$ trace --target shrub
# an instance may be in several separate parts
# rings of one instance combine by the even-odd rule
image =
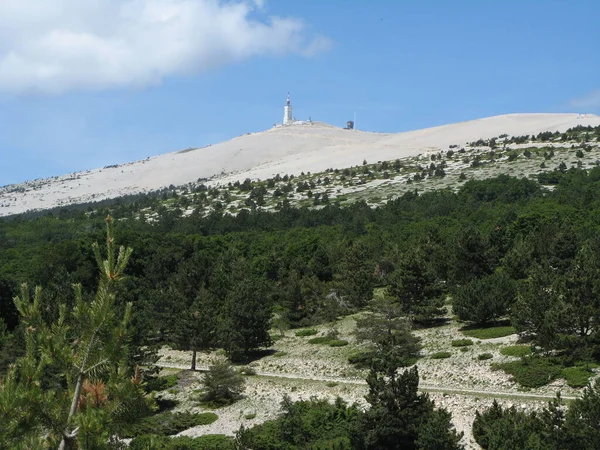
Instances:
[[[546,385],[561,376],[561,367],[555,362],[548,358],[534,357],[525,357],[519,361],[508,362],[500,364],[496,366],[512,376],[513,380],[524,387],[533,388],[537,388]]]
[[[461,329],[461,332],[467,336],[479,339],[490,339],[508,336],[516,333],[515,327],[509,326],[496,326],[494,327],[471,328]]]
[[[300,330],[295,332],[295,335],[298,337],[304,337],[316,335],[318,332],[317,330],[313,329],[303,329],[305,330]]]
[[[218,419],[218,416],[212,412],[197,414],[186,412],[177,413],[163,412],[143,419],[138,422],[127,426],[119,433],[120,437],[127,438],[147,434],[153,434],[163,436],[173,435],[192,427],[200,425],[207,425],[212,423]]]
[[[327,382],[326,385],[328,387],[334,387],[338,386],[339,383],[332,381],[331,382]]]
[[[440,352],[433,353],[430,357],[432,359],[444,359],[449,358],[452,356],[451,352],[444,351],[440,351]]]
[[[533,352],[530,346],[520,345],[515,345],[513,346],[508,346],[500,349],[500,353],[503,355],[508,356],[521,357],[529,355]]]
[[[331,340],[327,337],[322,336],[324,337],[319,337],[310,339],[308,342],[310,344],[322,344],[327,345],[330,341]]]
[[[477,357],[478,360],[488,360],[493,358],[493,355],[490,353],[481,353],[483,354],[479,354]]]
[[[146,381],[144,388],[146,392],[164,391],[177,385],[178,381],[178,374],[173,374],[171,375],[151,378]]]
[[[213,406],[222,406],[230,404],[234,402],[239,398],[244,386],[245,381],[243,376],[226,360],[222,360],[209,367],[209,371],[203,377],[203,382],[204,388],[199,399],[201,403],[206,403]]]
[[[376,357],[377,353],[373,351],[359,351],[361,352],[352,353],[348,358],[348,362],[353,365],[357,368],[366,369],[370,368],[374,357]],[[416,363],[420,359],[416,356],[407,356],[398,361],[399,367],[407,367],[412,365]]]
[[[473,341],[470,339],[460,339],[456,340],[453,340],[451,343],[452,347],[464,347],[473,345]]]
[[[326,344],[329,345],[331,347],[340,347],[348,345],[348,341],[344,340],[342,340],[336,339],[338,340],[331,340]]]
[[[566,379],[567,383],[570,387],[584,387],[588,384],[590,376],[593,376],[593,372],[588,369],[581,367],[570,367],[562,369],[562,376]]]
[[[218,434],[206,435],[194,438],[183,436],[173,438],[151,434],[141,436],[137,437],[132,440],[129,445],[129,450],[187,450],[234,450],[234,442],[233,438],[223,435]]]

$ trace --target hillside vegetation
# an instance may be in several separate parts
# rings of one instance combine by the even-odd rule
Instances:
[[[229,444],[244,448],[459,448],[467,441],[451,427],[452,415],[419,390],[419,359],[425,368],[449,358],[507,374],[511,385],[533,390],[562,379],[575,393],[595,377],[600,351],[600,168],[592,161],[598,149],[598,127],[557,134],[495,139],[409,161],[373,163],[325,173],[210,187],[199,184],[156,194],[0,220],[0,407],[5,412],[23,404],[27,414],[0,416],[0,439],[14,443],[26,429],[30,442],[73,440],[75,448],[99,448],[113,436],[135,436],[133,447],[153,438],[167,449],[171,441],[145,435],[150,429],[179,430],[204,423],[206,416],[197,417],[207,392],[197,392],[197,403],[188,411],[170,412],[175,405],[157,403],[172,388],[156,380],[158,351],[182,350],[191,369],[206,352],[216,352],[232,361],[250,380],[252,368],[287,356],[273,354],[272,344],[291,338],[290,329],[316,330],[293,333],[294,345],[302,340],[315,349],[307,353],[333,352],[344,360],[347,379],[367,378],[364,405],[285,400],[281,417],[239,432],[236,441],[224,437],[204,438],[177,448],[202,448]],[[564,406],[554,402],[538,413],[517,411],[497,405],[477,415],[473,436],[485,448],[524,448],[523,431],[513,426],[519,422],[547,448],[597,448],[598,382],[562,414]],[[106,215],[114,217],[118,243],[134,249],[123,277],[113,287],[115,316],[102,336],[112,356],[110,369],[87,372],[69,349],[83,342],[68,330],[86,330],[77,314],[103,290],[97,276],[99,259],[90,249],[90,242],[105,240]],[[393,178],[407,190],[371,203],[349,193],[345,202],[326,191],[353,187],[363,178],[373,183]],[[32,408],[28,389],[35,389],[43,404],[54,405],[52,398],[77,399],[73,376],[89,380],[86,395],[97,398],[67,414]],[[163,425],[127,429],[108,412],[115,401],[126,397],[144,405],[144,416]],[[526,170],[531,161],[547,166],[533,177],[517,177],[489,172],[484,180],[477,179],[485,168]],[[493,348],[483,341],[512,334],[522,347]],[[91,435],[96,425],[104,431],[91,447],[81,438],[69,437],[77,426]],[[41,285],[30,308],[19,284]],[[49,345],[32,346],[33,330],[46,330]],[[457,185],[435,190],[436,182],[455,176]],[[346,333],[335,327],[351,318],[356,324]],[[45,364],[53,370],[26,372],[36,364]],[[236,375],[224,366],[220,372],[232,381]],[[143,382],[159,386],[142,395]],[[233,392],[213,381],[217,392]],[[126,335],[127,346],[114,344]],[[430,182],[432,189],[414,190]],[[236,391],[225,402],[237,401]],[[225,194],[232,197],[217,207]],[[16,401],[10,393],[23,392]],[[210,402],[224,400],[218,393]],[[416,168],[425,159],[431,165]],[[74,373],[67,362],[81,369]],[[305,430],[298,435],[285,430]]]

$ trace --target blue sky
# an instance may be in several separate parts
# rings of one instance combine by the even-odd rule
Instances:
[[[248,132],[266,129],[280,121],[287,91],[291,92],[295,116],[343,126],[356,110],[358,128],[374,131],[397,132],[512,112],[583,112],[600,114],[600,35],[597,19],[600,15],[600,2],[589,0],[418,1],[386,0],[219,1],[215,0],[104,0],[108,6],[100,8],[95,0],[4,0],[0,4],[0,185],[130,161],[166,152],[214,143]]]

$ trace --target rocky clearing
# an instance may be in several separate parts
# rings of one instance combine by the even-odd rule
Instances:
[[[294,331],[289,331],[271,347],[273,353],[248,364],[258,375],[248,377],[243,399],[232,405],[218,410],[219,419],[211,425],[191,428],[180,434],[194,436],[216,433],[233,435],[242,424],[247,427],[275,418],[279,412],[281,399],[287,394],[294,400],[308,399],[312,397],[333,399],[338,396],[349,402],[365,406],[364,396],[367,390],[365,379],[366,371],[353,368],[347,361],[348,356],[357,349],[353,336],[356,316],[348,316],[334,323],[313,327],[319,334],[308,337],[296,337]],[[465,433],[463,441],[467,448],[478,448],[471,435],[471,425],[477,410],[486,409],[495,398],[504,406],[517,405],[524,409],[541,409],[559,390],[564,399],[576,397],[581,390],[569,387],[563,378],[539,389],[524,390],[510,380],[510,376],[501,371],[493,371],[490,364],[517,359],[500,354],[500,348],[517,343],[517,335],[485,340],[471,338],[475,345],[457,348],[450,345],[453,340],[466,338],[459,329],[461,324],[451,320],[447,325],[415,331],[422,338],[423,356],[417,363],[420,375],[420,389],[428,392],[437,405],[447,408],[452,414],[456,429]],[[176,410],[204,411],[188,398],[191,392],[201,387],[202,372],[187,371],[191,361],[191,353],[162,348],[159,364],[165,373],[181,372],[178,387],[160,394],[166,398],[174,398],[181,401]],[[307,343],[311,338],[325,335],[333,329],[337,330],[339,338],[351,342],[347,347],[332,347]],[[198,368],[207,368],[219,354],[198,354]],[[429,355],[440,351],[449,351],[453,355],[446,359],[432,359]],[[488,360],[476,359],[480,353],[490,353],[494,356]]]

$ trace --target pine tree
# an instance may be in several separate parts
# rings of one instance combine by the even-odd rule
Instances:
[[[196,370],[197,351],[207,351],[216,347],[218,343],[216,326],[218,317],[218,309],[217,300],[210,292],[202,287],[198,292],[193,302],[189,305],[185,305],[186,298],[180,298],[181,302],[184,306],[178,312],[175,316],[173,328],[173,340],[176,347],[181,350],[192,351],[191,370]]]
[[[401,367],[413,364],[418,356],[421,347],[419,338],[413,335],[399,305],[390,297],[385,295],[381,298],[375,299],[370,306],[371,313],[357,320],[356,338],[360,342],[368,342],[371,346],[371,350],[365,354],[367,362],[379,359],[386,360],[392,359]]]
[[[42,316],[42,288],[37,286],[32,299],[27,284],[22,285],[21,295],[14,299],[25,331],[25,355],[12,365],[5,379],[0,385],[0,447],[19,448],[18,443],[27,442],[26,447],[41,448],[58,445],[58,449],[85,448],[102,448],[120,423],[135,418],[133,411],[142,416],[148,405],[139,386],[139,377],[130,378],[132,368],[127,366],[128,348],[128,326],[132,305],[128,303],[120,314],[115,299],[114,287],[120,282],[132,252],[131,248],[116,248],[112,220],[109,215],[107,223],[106,260],[102,257],[99,245],[93,244],[93,252],[100,271],[99,284],[92,299],[85,299],[80,285],[74,285],[75,301],[73,309],[68,309],[65,301],[59,304],[58,320],[48,323]],[[88,401],[93,392],[97,393],[95,401]]]
[[[427,322],[444,313],[443,307],[443,290],[435,272],[433,265],[421,247],[414,247],[401,258],[396,270],[390,277],[390,284],[388,288],[388,293],[399,300],[403,312],[417,322]]]
[[[418,392],[419,376],[416,366],[399,374],[395,363],[388,360],[372,366],[367,379],[370,391],[365,398],[371,407],[360,416],[351,436],[353,447],[358,450],[372,450],[387,449],[391,450],[428,449],[459,450],[463,448],[459,443],[463,434],[458,434],[451,428],[450,415],[445,409],[437,409],[427,394]]]

